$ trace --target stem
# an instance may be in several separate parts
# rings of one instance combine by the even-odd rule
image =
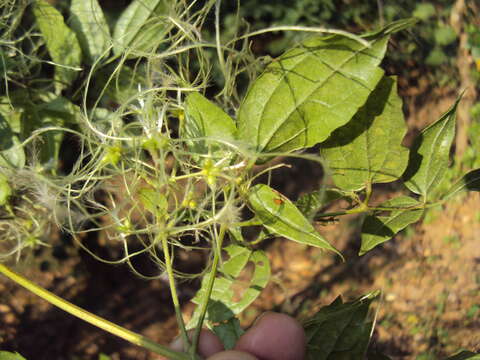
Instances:
[[[221,255],[221,248],[225,234],[226,230],[226,224],[221,224],[219,234],[216,244],[217,248],[214,252],[214,256],[210,273],[210,275],[204,297],[201,303],[200,314],[194,334],[192,342],[192,346],[190,349],[190,354],[195,354],[197,349],[201,330],[205,317],[208,305],[213,288],[216,276]]]
[[[89,312],[77,306],[39,286],[13,271],[3,264],[0,264],[0,272],[10,279],[43,299],[76,317],[125,340],[173,360],[187,360],[191,358],[186,354],[174,351],[162,345],[158,344],[147,338],[141,335],[131,331]]]
[[[184,321],[182,316],[180,304],[176,288],[173,268],[169,248],[167,235],[166,237],[163,233],[161,237],[162,246],[165,259],[165,264],[168,277],[169,285],[176,316],[177,323],[180,329],[182,340],[185,348],[189,348],[190,344],[187,333]]]

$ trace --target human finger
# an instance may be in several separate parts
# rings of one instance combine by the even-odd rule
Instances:
[[[198,352],[201,356],[206,358],[214,354],[223,351],[224,347],[220,339],[211,331],[206,329],[202,329],[200,334],[198,348]],[[181,337],[177,337],[170,345],[170,349],[177,351],[186,351],[183,341]],[[187,333],[190,340],[192,339],[195,330],[191,330]],[[165,358],[161,358],[161,360],[166,360]]]
[[[305,356],[306,346],[306,337],[303,328],[299,322],[293,318],[284,314],[272,312],[268,312],[263,314],[249,330],[240,337],[234,349],[250,353],[263,360],[303,360]]]
[[[208,358],[207,360],[258,360],[258,358],[252,355],[242,351],[232,350],[227,350],[229,351],[224,351],[217,353],[214,355]]]

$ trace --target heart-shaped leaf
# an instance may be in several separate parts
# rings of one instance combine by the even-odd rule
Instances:
[[[287,152],[312,146],[326,139],[332,131],[348,122],[366,100],[384,74],[378,66],[384,55],[388,39],[384,34],[372,39],[370,48],[345,36],[313,36],[304,41],[301,45],[290,50],[271,63],[252,85],[239,109],[238,118],[239,138],[259,152]]]
[[[407,130],[402,110],[402,102],[397,93],[397,85],[395,79],[384,77],[370,95],[366,103],[347,124],[335,130],[326,141],[321,144],[320,153],[325,158],[329,168],[332,172],[333,179],[336,185],[345,190],[353,190],[357,191],[363,188],[368,184],[389,182],[397,180],[403,174],[408,162],[408,149],[401,145],[404,136]]]

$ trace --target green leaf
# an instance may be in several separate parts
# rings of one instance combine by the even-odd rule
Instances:
[[[320,309],[315,315],[305,322],[304,327],[307,338],[307,360],[357,360],[363,358],[367,349],[371,331],[372,323],[366,322],[369,306],[377,294],[373,293],[358,300],[344,304],[340,296],[331,304]]]
[[[215,323],[227,321],[242,311],[247,307],[259,296],[261,291],[267,284],[270,277],[270,266],[269,259],[263,251],[259,250],[252,251],[248,248],[238,245],[233,244],[224,248],[229,257],[223,264],[220,270],[221,272],[215,280],[207,311],[206,321],[210,327]],[[206,287],[211,274],[210,272],[203,277],[201,287],[195,296],[192,300],[195,304],[199,304],[205,296]],[[252,264],[254,268],[253,273],[248,281],[238,279],[242,274],[248,263]],[[187,327],[192,328],[196,326],[200,313],[197,306]]]
[[[140,201],[145,208],[158,218],[165,217],[167,214],[168,207],[168,203],[166,197],[161,193],[159,191],[152,188],[141,188],[138,193]]]
[[[434,33],[435,43],[442,46],[446,46],[452,43],[457,39],[457,35],[453,28],[449,26],[443,26],[435,29]]]
[[[244,332],[240,326],[240,323],[238,319],[233,317],[228,320],[220,323],[220,324],[214,326],[212,329],[216,335],[220,338],[226,350],[232,349],[240,337]]]
[[[16,352],[15,353],[4,351],[0,351],[0,360],[26,360],[26,359]]]
[[[102,10],[97,0],[72,0],[70,8],[71,16],[69,23],[72,28],[75,32],[79,41],[84,57],[85,62],[91,65],[99,58],[109,54],[104,54],[109,47],[112,41],[109,28]]]
[[[0,207],[1,207],[7,204],[10,196],[11,196],[12,192],[12,190],[8,182],[8,179],[4,174],[0,173]]]
[[[19,169],[25,166],[26,159],[24,149],[20,145],[20,141],[18,137],[14,132],[8,121],[0,113],[0,166],[11,168],[17,168]]]
[[[123,12],[117,22],[115,27],[113,36],[114,42],[113,50],[116,55],[120,55],[127,50],[130,55],[135,56],[139,55],[137,52],[152,50],[152,46],[157,46],[166,34],[167,28],[167,22],[157,15],[168,14],[169,6],[169,2],[165,0],[133,0],[130,4]],[[156,35],[155,39],[152,35]]]
[[[455,103],[440,119],[423,130],[420,135],[416,138],[410,152],[409,164],[403,176],[406,186],[413,192],[422,196],[424,201],[429,200],[429,195],[440,183],[448,167],[450,150],[455,133],[455,125],[456,111],[460,98],[458,98]]]
[[[37,21],[38,26],[44,38],[48,52],[52,60],[57,64],[55,67],[55,88],[57,93],[70,84],[76,79],[78,72],[78,68],[81,63],[81,49],[75,34],[65,23],[62,15],[57,9],[44,0],[36,0],[33,7],[33,12]]]
[[[436,11],[434,5],[429,2],[425,3],[419,3],[417,4],[413,13],[413,16],[422,20],[426,20],[435,15]]]
[[[37,103],[30,103],[25,105],[26,109],[22,120],[23,128],[22,132],[23,136],[27,137],[31,135],[33,131],[49,127],[63,127],[67,124],[75,124],[80,112],[79,108],[67,99],[50,92],[40,92],[35,94]],[[64,134],[63,130],[50,130],[42,134],[43,142],[41,147],[40,158],[41,162],[54,170],[57,166],[60,148],[63,140]]]
[[[464,191],[480,191],[480,169],[476,169],[469,172],[461,178],[458,182],[453,185],[443,197],[443,200],[446,200],[454,196],[455,196]]]
[[[388,216],[382,216],[370,215],[365,218],[361,232],[361,247],[359,255],[362,255],[374,248],[376,246],[391,239],[395,234],[410,224],[418,221],[424,212],[424,208],[416,209],[407,209],[416,206],[421,205],[421,203],[414,199],[406,196],[401,196],[390,200],[379,205],[379,207],[392,209]]]
[[[335,130],[326,141],[320,145],[320,151],[332,173],[333,180],[338,187],[345,190],[360,190],[368,184],[391,182],[396,180],[403,174],[408,162],[408,149],[400,145],[407,130],[402,110],[402,102],[397,93],[397,85],[395,79],[384,77],[370,95],[366,103],[347,124]]]
[[[226,147],[220,142],[232,142],[236,136],[236,128],[234,120],[229,116],[219,107],[199,93],[192,93],[185,99],[185,118],[182,127],[182,132],[181,136],[192,141],[187,142],[191,150],[196,153],[203,154],[207,153],[210,145],[212,152],[218,151],[220,147]]]
[[[334,189],[321,189],[323,190],[314,191],[310,193],[304,194],[297,200],[295,204],[298,208],[302,214],[310,220],[313,220],[316,214],[321,208],[334,201],[342,198],[343,196],[342,192]]]
[[[446,359],[444,360],[480,360],[480,354],[478,354],[468,351],[463,351],[453,356],[449,357]]]
[[[388,37],[381,35],[372,39],[370,48],[352,39],[337,35],[322,37],[318,36],[310,37],[299,46],[288,51],[271,63],[252,85],[239,109],[238,117],[239,137],[259,152],[287,152],[312,146],[326,139],[333,130],[347,123],[364,103],[382,77],[384,72],[378,67],[385,53]]]
[[[318,233],[307,219],[291,201],[281,194],[264,184],[258,184],[249,189],[248,200],[250,205],[257,218],[262,221],[262,225],[269,231],[299,243],[313,246],[333,251],[341,256],[340,252],[331,245]]]
[[[111,102],[118,104],[124,104],[134,99],[138,99],[138,89],[139,85],[144,87],[146,83],[146,72],[144,66],[136,66],[134,69],[124,64],[120,66],[112,64],[105,67],[97,72],[95,77],[96,81],[92,84],[94,97],[101,97],[101,104],[105,107],[111,107]]]

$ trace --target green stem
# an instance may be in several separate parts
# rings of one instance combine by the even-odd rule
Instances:
[[[174,306],[177,323],[179,327],[183,343],[185,349],[189,348],[190,344],[184,321],[182,315],[181,308],[177,292],[175,281],[174,274],[168,241],[168,237],[163,234],[161,239],[163,251],[165,259],[165,264],[169,283],[172,300]]]
[[[190,354],[195,354],[197,349],[201,330],[205,317],[208,305],[210,299],[218,268],[218,266],[221,256],[221,248],[225,234],[227,225],[223,224],[220,226],[219,235],[215,245],[217,247],[214,252],[214,256],[206,290],[203,298],[201,302],[200,314],[194,334],[192,341],[192,345],[190,349]]]
[[[13,271],[3,264],[0,264],[0,272],[10,279],[43,299],[76,317],[125,340],[173,360],[187,360],[191,358],[186,354],[174,351],[166,347],[156,343],[149,339],[141,335],[131,331],[89,312],[77,306],[39,286]]]

